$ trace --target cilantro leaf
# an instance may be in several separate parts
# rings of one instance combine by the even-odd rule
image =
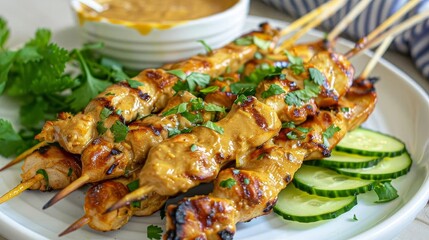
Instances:
[[[251,36],[243,36],[245,37],[241,37],[235,40],[234,39],[234,44],[241,46],[247,46],[252,44],[253,42],[253,37]]]
[[[397,191],[393,186],[390,181],[385,181],[381,182],[376,182],[375,187],[374,185],[374,190],[376,193],[379,199],[376,203],[382,203],[391,201],[395,199],[400,196],[397,193]]]
[[[195,91],[196,86],[205,87],[209,84],[210,80],[210,76],[207,74],[195,72],[193,72],[186,78],[187,84],[188,82],[189,89],[191,92]]]
[[[295,73],[293,74],[299,75],[304,72],[305,72],[305,67],[304,67],[302,58],[294,56],[292,54],[287,51],[285,51],[285,53],[288,59],[289,63],[290,63],[288,67]]]
[[[324,76],[318,69],[314,68],[309,68],[310,77],[316,84],[320,86],[321,84],[322,86],[325,81],[325,77]]]
[[[78,111],[86,106],[89,101],[93,98],[99,93],[106,89],[111,83],[95,78],[91,73],[86,61],[79,50],[75,50],[75,54],[76,54],[79,62],[83,71],[82,80],[84,83],[74,90],[70,96],[69,99],[72,110]]]
[[[166,111],[162,112],[162,116],[166,116],[174,114],[182,113],[186,111],[187,109],[187,107],[188,103],[184,102],[185,103],[180,103],[180,104]]]
[[[253,39],[254,44],[259,47],[259,48],[263,50],[267,50],[270,46],[271,45],[271,41],[264,40],[260,38],[259,38],[256,36],[254,36]]]
[[[303,105],[303,103],[308,101],[312,98],[317,97],[321,91],[319,86],[315,83],[307,79],[308,80],[304,80],[304,89],[298,90],[293,91],[286,94],[285,99],[286,104],[290,105],[301,106]]]
[[[228,178],[228,179],[221,181],[219,185],[220,185],[220,187],[231,189],[236,183],[236,180],[232,179],[233,178]]]
[[[209,86],[209,87],[202,89],[198,92],[200,92],[205,94],[217,91],[219,88],[219,86]]]
[[[37,143],[38,142],[32,139],[33,138],[26,139],[19,133],[14,130],[12,125],[9,121],[0,118],[0,145],[2,146],[0,149],[0,155],[5,157],[9,157],[20,153],[24,151]]]
[[[121,121],[117,120],[111,127],[110,129],[114,136],[114,141],[117,142],[121,142],[125,140],[129,130],[127,126],[123,123]]]
[[[242,82],[238,82],[230,85],[231,92],[234,94],[239,95],[243,95],[248,96],[255,95],[256,91],[257,84],[253,83]]]
[[[271,84],[269,88],[266,91],[262,92],[261,96],[264,100],[265,99],[272,96],[277,95],[284,93],[285,93],[285,90],[280,87],[279,85],[275,84]]]
[[[322,135],[323,135],[324,145],[328,147],[329,145],[329,139],[332,138],[335,133],[340,131],[342,129],[338,127],[332,124],[332,125],[329,126],[328,129],[326,129]]]
[[[213,52],[212,48],[203,40],[198,40],[198,42],[200,42],[203,46],[204,47],[207,54],[212,54]]]
[[[182,71],[184,70],[179,69],[176,69],[167,71],[166,72],[176,76],[180,79],[183,80],[185,80],[187,76],[185,72]]]
[[[163,231],[161,227],[154,225],[149,225],[147,228],[147,238],[151,239],[155,239],[157,240],[161,239]]]
[[[4,46],[9,37],[10,33],[10,31],[8,27],[7,28],[7,24],[6,20],[5,20],[0,17],[0,49],[4,48]]]
[[[216,104],[211,103],[207,103],[206,105],[205,103],[204,109],[205,111],[210,112],[220,112],[225,113],[225,107],[216,105]]]
[[[136,80],[128,79],[126,80],[128,84],[129,84],[131,88],[139,88],[137,87],[142,86],[145,85],[141,82]]]
[[[203,126],[213,130],[219,133],[219,134],[223,134],[224,133],[224,129],[221,127],[217,125],[213,122],[212,121],[208,121],[202,125],[200,126]]]
[[[42,169],[38,169],[36,172],[36,174],[41,174],[46,182],[46,189],[49,189],[50,188],[49,183],[49,176],[46,171],[47,170]]]

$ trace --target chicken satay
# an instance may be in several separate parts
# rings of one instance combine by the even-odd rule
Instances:
[[[106,122],[107,128],[112,124],[118,120],[124,123],[128,123],[139,117],[143,117],[161,110],[165,107],[167,100],[173,96],[174,92],[172,88],[179,80],[177,76],[165,70],[168,69],[180,70],[189,75],[194,72],[206,74],[215,77],[226,72],[227,69],[234,72],[247,61],[251,59],[258,48],[255,44],[241,45],[232,42],[224,47],[213,51],[206,55],[199,55],[184,61],[164,67],[166,69],[148,69],[143,71],[132,80],[138,83],[127,81],[116,84],[109,87],[90,102],[83,112],[79,113],[74,116],[68,113],[61,113],[58,120],[46,122],[41,132],[35,138],[41,141],[52,142],[58,142],[63,148],[72,153],[81,154],[87,145],[99,135],[97,128],[97,124],[100,120],[100,113],[105,108],[110,109],[113,113]],[[278,31],[272,28],[267,24],[263,24],[260,31],[254,31],[245,36],[254,36],[272,42],[272,48],[280,35]]]
[[[171,196],[181,192],[184,192],[197,185],[214,180],[221,168],[233,160],[242,158],[249,151],[259,146],[277,134],[281,126],[279,119],[270,107],[257,101],[255,97],[250,97],[241,103],[233,106],[228,114],[214,125],[207,125],[194,128],[191,133],[180,134],[164,141],[150,150],[147,160],[139,175],[140,188],[131,193],[111,207],[108,211],[115,209],[136,200],[147,198],[147,194],[154,192],[163,196]]]
[[[243,160],[238,168],[229,168],[221,171],[214,183],[214,191],[207,196],[197,196],[185,199],[177,205],[171,205],[167,207],[167,230],[163,239],[232,239],[238,222],[246,222],[256,217],[270,213],[277,200],[278,193],[290,183],[294,174],[299,168],[303,160],[310,159],[314,156],[314,152],[321,154],[332,149],[344,135],[344,131],[337,131],[327,139],[315,137],[318,131],[320,136],[332,126],[341,124],[346,130],[351,130],[365,121],[374,108],[376,100],[376,95],[373,89],[364,87],[360,85],[353,89],[345,96],[344,105],[331,110],[323,110],[315,118],[303,123],[317,130],[308,134],[304,140],[293,140],[295,144],[289,144],[287,140],[282,145],[277,139],[278,145],[267,144],[258,149]],[[339,109],[345,106],[351,110],[344,113]],[[323,147],[313,147],[317,145],[326,145]]]
[[[82,167],[82,175],[71,184],[55,195],[43,208],[47,208],[63,198],[84,184],[91,182],[96,182],[128,175],[141,168],[150,149],[169,137],[172,133],[190,128],[213,119],[219,114],[214,110],[207,110],[206,106],[210,106],[195,96],[188,92],[180,92],[171,99],[161,114],[149,116],[143,119],[134,122],[128,125],[126,136],[123,141],[118,142],[114,140],[113,136],[107,135],[100,136],[91,142],[81,155]],[[181,107],[185,109],[178,109]],[[184,112],[187,108],[189,110]]]
[[[22,171],[21,177],[22,179],[21,184],[2,196],[0,199],[0,203],[3,203],[20,194],[27,189],[45,191],[49,191],[58,189],[62,189],[78,178],[81,173],[81,165],[78,156],[73,155],[54,145],[49,145],[40,148],[31,153],[25,160],[23,166],[21,167]]]

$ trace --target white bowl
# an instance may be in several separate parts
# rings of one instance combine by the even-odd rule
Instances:
[[[204,40],[207,44],[213,48],[218,48],[227,44],[240,35],[242,29],[245,23],[249,7],[249,0],[240,0],[233,6],[222,12],[202,18],[180,22],[176,22],[165,29],[157,23],[146,23],[152,29],[147,33],[141,33],[134,27],[132,22],[114,23],[110,22],[108,18],[102,18],[95,20],[85,18],[83,22],[78,15],[81,10],[81,4],[76,0],[71,0],[73,10],[74,9],[82,38],[84,42],[103,42],[105,46],[100,52],[108,57],[116,60],[121,63],[126,67],[136,69],[151,67],[157,67],[163,64],[178,61],[199,53],[204,53],[204,48],[198,40]]]

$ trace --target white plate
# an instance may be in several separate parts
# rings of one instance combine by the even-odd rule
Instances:
[[[393,181],[393,185],[399,190],[399,198],[391,202],[383,204],[375,204],[376,196],[372,193],[363,194],[358,197],[358,205],[348,212],[333,220],[307,224],[286,221],[274,214],[258,218],[248,223],[239,223],[235,239],[260,239],[264,238],[277,239],[347,239],[351,238],[364,239],[389,239],[395,236],[413,220],[417,214],[425,205],[429,197],[429,129],[427,125],[429,121],[429,98],[426,94],[416,83],[400,70],[388,62],[381,60],[372,74],[381,78],[376,87],[380,98],[374,113],[364,125],[369,128],[391,134],[403,140],[412,156],[414,162],[410,172],[406,175]],[[0,231],[3,236],[12,239],[56,239],[58,234],[83,215],[83,209],[84,191],[77,191],[47,210],[40,209],[55,194],[26,191],[20,196],[0,206]],[[104,233],[94,231],[87,227],[65,236],[60,239],[146,239],[146,228],[148,224],[165,225],[157,213],[150,217],[135,217],[119,231]],[[0,193],[4,193],[20,182],[20,168],[16,166],[0,174]],[[1,117],[17,121],[17,110],[16,105],[1,97],[0,102]],[[245,31],[255,28],[262,21],[268,21],[278,26],[285,26],[283,22],[253,17],[249,17]],[[369,53],[353,59],[358,73],[371,56]],[[339,52],[344,52],[353,44],[342,40],[337,44]],[[304,40],[314,39],[323,36],[318,32],[313,32],[310,37]],[[6,164],[8,160],[1,158],[0,165]],[[355,214],[359,221],[351,220]]]

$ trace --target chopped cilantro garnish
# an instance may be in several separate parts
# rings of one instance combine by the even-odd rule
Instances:
[[[36,172],[36,174],[41,174],[46,182],[46,189],[49,189],[50,188],[49,183],[49,177],[47,173],[44,169],[38,169]]]
[[[251,36],[244,36],[239,38],[234,41],[235,44],[241,46],[247,46],[252,44],[253,42],[253,37]]]
[[[213,122],[212,121],[208,121],[201,126],[203,126],[213,130],[219,133],[219,134],[223,134],[224,133],[224,129],[221,127],[217,125]]]
[[[170,137],[180,134],[181,132],[179,129],[175,128],[167,128],[168,133],[168,137]]]
[[[220,182],[220,187],[231,189],[236,183],[236,181],[234,179],[230,178],[227,179]]]
[[[245,36],[240,38],[239,38],[234,41],[235,44],[241,46],[247,46],[253,44],[255,44],[259,48],[263,50],[267,50],[271,44],[271,41],[264,40],[255,36]]]
[[[236,101],[235,99],[234,104],[240,104],[247,100],[247,96],[245,95],[238,95]]]
[[[277,95],[284,93],[285,93],[284,89],[282,89],[279,85],[275,84],[271,84],[269,88],[266,91],[262,92],[261,97],[264,99],[272,96]]]
[[[323,137],[324,145],[328,147],[329,145],[329,139],[333,137],[335,133],[340,131],[342,129],[334,125],[330,125],[324,132],[322,135],[323,135]]]
[[[241,82],[237,82],[239,83],[234,83],[230,85],[231,92],[237,95],[243,95],[248,96],[255,95],[256,91],[257,84],[253,83]]]
[[[287,138],[293,140],[301,140],[306,138],[308,133],[311,129],[312,128],[307,128],[298,126],[291,131],[286,134]]]
[[[182,113],[187,111],[187,109],[188,103],[184,102],[185,103],[180,103],[180,104],[162,113],[163,116],[167,116],[169,115]]]
[[[395,199],[400,196],[397,193],[397,191],[393,186],[390,181],[385,181],[381,182],[376,182],[375,187],[374,185],[374,190],[376,193],[379,199],[376,203],[382,203],[391,201]]]
[[[104,121],[98,121],[97,124],[96,129],[97,127],[97,131],[99,135],[103,135],[108,129],[104,126]]]
[[[127,186],[130,192],[131,192],[139,188],[139,179],[135,180],[127,184]]]
[[[258,59],[263,59],[263,55],[259,52],[257,52],[254,54],[254,58],[260,60]]]
[[[307,79],[308,80],[304,80],[304,89],[298,90],[293,91],[286,94],[285,101],[288,105],[302,106],[304,102],[306,102],[312,98],[317,97],[320,92],[320,87],[315,83]]]
[[[204,109],[205,111],[210,112],[218,112],[225,113],[225,107],[216,105],[216,104],[211,103],[207,103],[206,105],[205,103]]]
[[[358,221],[358,219],[355,213],[353,216],[353,220],[356,221]]]
[[[198,40],[198,42],[200,42],[204,47],[207,54],[212,54],[213,52],[212,48],[203,40]]]
[[[112,113],[113,111],[105,107],[100,111],[100,116],[99,116],[101,121],[103,121],[109,117]]]
[[[250,184],[250,179],[246,178],[244,178],[243,181],[244,184],[246,185]]]
[[[132,89],[133,88],[139,88],[137,87],[142,86],[144,85],[143,83],[136,80],[135,80],[130,79],[126,80]]]
[[[289,68],[293,71],[295,75],[299,75],[304,72],[305,72],[305,67],[304,67],[302,58],[294,56],[290,53],[287,51],[285,51],[285,53],[287,57],[290,64],[289,63]]]
[[[290,129],[295,128],[295,123],[293,121],[289,121],[287,122],[283,122],[282,124],[282,128],[292,128]]]
[[[260,160],[266,156],[266,153],[261,153],[257,158],[257,160]]]
[[[190,122],[194,124],[202,123],[204,119],[203,118],[202,114],[200,113],[193,114],[193,113],[188,112],[184,112],[180,114],[184,117]]]
[[[154,225],[149,225],[147,228],[147,238],[151,239],[155,239],[157,240],[161,239],[163,231],[161,227]]]
[[[176,76],[182,80],[185,80],[187,76],[185,72],[183,70],[179,69],[176,69],[167,71],[166,72]]]
[[[217,91],[219,88],[219,86],[210,86],[206,88],[200,90],[199,92],[206,94]]]
[[[190,148],[191,152],[196,152],[194,151],[198,150],[198,146],[194,144],[192,144]]]
[[[67,175],[69,177],[72,175],[73,171],[73,169],[71,168],[69,168]]]
[[[340,111],[341,109],[341,112],[347,113],[348,112],[350,112],[350,108],[348,107],[341,107]]]
[[[309,72],[311,80],[316,83],[316,84],[320,86],[321,84],[322,86],[325,81],[325,77],[324,76],[318,69],[314,68],[309,68]]]
[[[128,133],[128,128],[125,124],[118,120],[117,119],[110,129],[114,136],[114,141],[116,142],[120,142],[124,141]]]

